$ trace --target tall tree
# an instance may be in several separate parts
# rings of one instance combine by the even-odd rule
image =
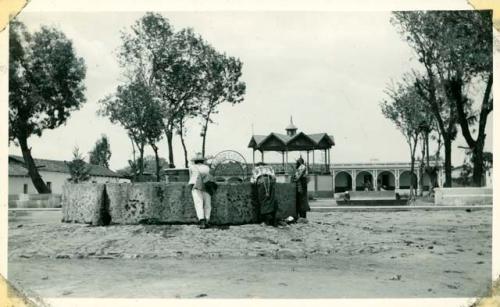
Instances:
[[[66,163],[68,167],[70,175],[69,181],[73,183],[78,183],[88,181],[90,178],[89,172],[90,172],[89,166],[85,162],[83,157],[80,153],[78,147],[75,147],[73,151],[73,157],[72,161]]]
[[[206,87],[200,110],[200,115],[202,119],[202,154],[205,155],[206,142],[208,126],[212,122],[212,115],[217,114],[219,105],[225,102],[228,102],[234,105],[243,101],[246,88],[246,84],[239,80],[242,74],[242,63],[239,59],[221,54],[211,48],[207,48],[204,54],[204,62],[206,73]]]
[[[179,122],[179,118],[186,115],[186,110],[192,107],[200,96],[204,86],[204,72],[201,63],[201,56],[205,44],[203,40],[190,29],[185,29],[175,32],[168,20],[159,14],[148,13],[132,25],[130,31],[122,33],[122,44],[119,51],[119,62],[127,74],[139,78],[145,86],[149,89],[151,94],[159,98],[165,110],[163,129],[167,138],[170,166],[174,167],[173,144],[173,134]]]
[[[62,32],[54,28],[44,26],[38,31],[32,34],[28,32],[24,24],[18,21],[12,21],[10,25],[9,50],[9,140],[20,146],[27,169],[35,187],[39,193],[51,193],[40,175],[31,154],[31,148],[28,144],[29,137],[33,135],[41,136],[44,129],[54,129],[65,123],[72,111],[78,110],[85,101],[84,93],[85,89],[84,82],[86,71],[84,60],[76,56],[72,43]]]
[[[106,135],[103,134],[100,139],[97,140],[92,151],[89,152],[89,163],[92,164],[104,166],[104,167],[109,168],[109,161],[111,157],[111,151],[109,141]]]
[[[400,31],[405,39],[416,52],[426,71],[425,81],[418,84],[422,95],[426,97],[435,115],[444,140],[445,156],[446,186],[451,186],[451,143],[455,137],[457,132],[455,125],[459,124],[463,135],[474,155],[473,180],[476,185],[480,185],[483,172],[482,162],[487,118],[493,107],[491,91],[493,77],[492,70],[492,30],[491,11],[458,11],[418,12],[395,12],[393,22],[399,26]],[[473,100],[467,90],[469,84],[483,83],[484,89],[480,111],[473,109]],[[477,135],[475,140],[470,130],[477,130]],[[448,115],[443,119],[443,113]]]
[[[427,119],[427,111],[414,87],[403,84],[398,84],[388,88],[386,92],[390,99],[381,102],[381,111],[385,117],[392,121],[404,136],[409,147],[410,155],[410,179],[410,197],[414,198],[415,181],[414,183],[415,171],[415,154],[419,139],[422,132],[422,123]]]
[[[438,20],[443,26],[443,31],[436,31],[440,57],[445,75],[441,77],[447,98],[455,104],[458,120],[462,134],[471,151],[472,173],[472,183],[476,186],[481,186],[484,173],[484,148],[486,135],[485,131],[488,116],[493,109],[492,90],[493,79],[492,60],[492,11],[459,11],[457,12],[444,12],[440,14]],[[479,109],[474,109],[474,99],[468,89],[471,84],[482,85],[483,90]],[[474,138],[473,131],[477,134]]]
[[[118,123],[126,129],[129,136],[133,141],[138,149],[139,153],[139,157],[137,161],[137,167],[140,178],[144,174],[144,149],[147,144],[151,146],[154,151],[156,157],[159,158],[157,144],[162,136],[163,120],[164,109],[162,109],[162,104],[158,103],[155,98],[151,96],[149,89],[140,80],[135,80],[122,85],[118,86],[116,93],[108,96],[100,101],[101,107],[98,113],[103,116],[107,116],[112,123]],[[157,158],[156,170],[158,181],[160,177],[160,164]]]

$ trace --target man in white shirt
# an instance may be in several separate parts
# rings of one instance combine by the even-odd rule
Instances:
[[[211,207],[211,196],[205,189],[205,183],[210,180],[209,168],[205,163],[204,165],[205,159],[201,153],[197,153],[192,159],[192,163],[189,168],[190,179],[188,183],[192,190],[192,195],[197,217],[199,221],[199,226],[203,229],[208,228],[208,224],[210,219]]]

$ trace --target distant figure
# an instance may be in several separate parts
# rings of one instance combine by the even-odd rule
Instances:
[[[296,183],[296,206],[299,217],[305,219],[307,211],[310,211],[308,200],[308,194],[307,189],[308,179],[307,170],[302,157],[296,160],[296,171],[293,178]]]
[[[209,172],[209,168],[205,163],[204,165],[205,159],[201,153],[197,153],[192,159],[192,163],[189,168],[190,179],[188,184],[191,187],[193,200],[200,228],[204,229],[209,227],[211,208],[211,196],[207,190],[207,186],[210,187],[207,183],[212,182]]]
[[[266,224],[266,225],[277,226],[278,222],[276,217],[277,207],[277,201],[275,197],[275,187],[276,179],[274,169],[270,166],[264,165],[266,164],[261,162],[256,164],[256,167],[253,169],[251,181],[254,185],[254,189],[259,207],[259,213],[260,221]]]
[[[343,195],[343,199],[346,201],[349,201],[350,200],[350,196],[349,191],[345,191]]]

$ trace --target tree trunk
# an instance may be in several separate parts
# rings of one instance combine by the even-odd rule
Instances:
[[[179,135],[181,140],[182,148],[183,146],[184,156],[185,168],[188,168],[189,166],[188,156],[187,149],[184,138],[183,131],[183,122],[181,121],[179,125]]]
[[[169,168],[175,168],[173,150],[173,134],[172,129],[165,129],[165,133],[167,138],[168,149],[169,153],[168,152],[169,164]]]
[[[483,184],[483,172],[484,174],[483,164],[484,154],[483,156],[484,150],[484,143],[485,135],[483,134],[478,136],[475,147],[474,148],[472,154],[473,171],[473,175],[472,182],[473,180],[473,185],[477,187],[481,187]]]
[[[27,142],[27,138],[17,137],[21,148],[24,161],[26,166],[28,170],[29,175],[38,193],[43,194],[47,194],[51,193],[50,189],[47,186],[41,177],[39,173],[35,163],[31,155],[31,148],[29,148]]]
[[[479,117],[478,135],[476,140],[474,140],[469,127],[468,118],[465,109],[466,102],[462,96],[462,88],[463,84],[462,79],[458,78],[451,84],[451,95],[457,106],[458,120],[461,128],[462,134],[472,152],[473,174],[473,185],[478,187],[482,186],[483,168],[483,156],[485,133],[484,133],[488,116],[493,107],[490,100],[490,96],[493,82],[493,73],[491,72],[488,78],[484,95],[481,107],[481,111]]]
[[[410,174],[410,200],[413,200],[414,198],[414,163],[415,161],[413,153],[412,153],[411,157]]]
[[[210,114],[209,112],[206,118],[205,123],[203,127],[202,147],[202,154],[203,158],[205,156],[206,140],[207,133],[209,120]]]
[[[138,144],[139,150],[139,175],[142,179],[142,176],[144,172],[144,143],[140,144]]]
[[[158,152],[158,147],[154,144],[150,144],[154,152],[155,158],[156,174],[156,178],[157,182],[160,182],[160,162]]]
[[[134,142],[133,138],[129,136],[130,140],[131,140],[132,148],[133,161],[135,164],[136,160],[136,154]]]
[[[444,142],[445,156],[445,180],[444,187],[452,187],[452,171],[451,160],[452,146],[452,142],[449,136],[445,136],[443,135]]]
[[[430,163],[429,148],[429,132],[426,132],[425,137],[426,156],[426,163],[427,167],[430,167]]]
[[[421,159],[419,167],[420,170],[418,179],[420,183],[419,196],[423,196],[423,183],[425,168],[425,164],[424,159],[426,150],[425,133],[425,131],[423,135],[422,133],[422,146]]]
[[[412,143],[412,137],[409,137],[408,141],[410,149],[410,155],[411,155],[410,159],[411,163],[410,168],[410,200],[413,200],[416,193],[414,191],[414,174],[415,166],[414,168],[415,161],[415,157],[416,149],[418,141],[418,133],[414,139],[415,140],[413,144]]]

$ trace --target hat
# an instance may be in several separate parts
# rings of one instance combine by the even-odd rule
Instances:
[[[197,152],[191,159],[191,161],[205,161],[205,159],[202,154],[201,152]]]

